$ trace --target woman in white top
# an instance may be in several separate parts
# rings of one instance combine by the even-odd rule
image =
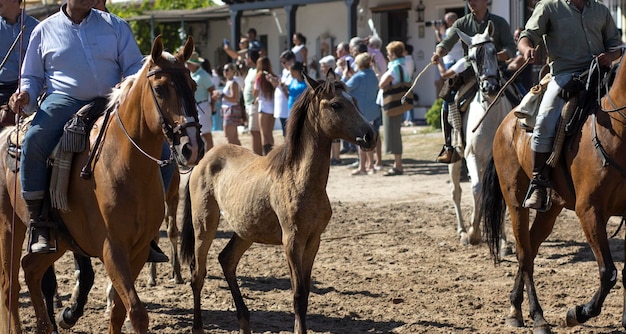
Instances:
[[[276,78],[276,76],[273,72],[269,58],[263,56],[258,59],[256,65],[257,73],[254,81],[253,94],[258,103],[258,114],[260,127],[261,139],[263,151],[263,155],[267,155],[272,149],[274,144],[273,133],[273,129],[275,121],[274,114],[274,93],[275,89],[271,81],[271,78]]]
[[[226,82],[222,92],[216,91],[213,92],[213,98],[222,100],[221,111],[223,118],[223,130],[229,144],[241,145],[238,135],[237,127],[243,124],[243,114],[239,102],[241,91],[240,87],[234,79],[235,69],[235,64],[225,64],[223,72]]]
[[[306,37],[301,33],[297,32],[292,36],[292,41],[294,45],[291,50],[295,54],[296,62],[300,62],[304,64],[308,64],[307,63],[308,50],[306,46]]]
[[[274,117],[279,119],[282,127],[283,137],[286,133],[286,122],[289,115],[288,100],[288,87],[291,81],[291,76],[290,69],[295,61],[295,55],[289,50],[285,50],[280,57],[280,62],[282,66],[282,73],[280,78],[270,77],[269,80],[275,88],[274,99]]]

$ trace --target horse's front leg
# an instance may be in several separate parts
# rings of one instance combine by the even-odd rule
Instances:
[[[166,217],[167,227],[167,233],[170,244],[171,254],[170,262],[172,271],[170,276],[176,284],[183,284],[184,282],[181,273],[181,265],[179,260],[178,249],[178,242],[179,232],[177,227],[176,216],[176,207],[174,207],[172,213],[168,207],[168,212]]]
[[[469,178],[470,177],[472,198],[471,219],[472,224],[468,232],[469,236],[469,243],[473,245],[478,245],[481,241],[480,222],[480,218],[476,211],[480,204],[481,178],[481,170],[486,163],[482,163],[480,158],[473,152],[466,155],[466,162]]]
[[[319,248],[320,240],[320,235],[299,239],[297,235],[286,239],[283,243],[290,271],[293,295],[293,303],[295,318],[294,329],[294,333],[299,334],[303,334],[307,333],[306,317],[311,284],[311,272],[314,261]]]
[[[49,315],[42,290],[43,277],[45,273],[51,266],[63,253],[60,249],[57,253],[43,254],[26,254],[22,260],[22,267],[24,271],[25,280],[30,293],[31,301],[33,307],[35,311],[35,315],[37,320],[37,333],[47,334],[52,332],[54,328]]]
[[[600,314],[602,306],[606,297],[617,281],[617,270],[615,266],[611,255],[606,232],[606,225],[608,218],[601,217],[597,209],[589,205],[585,206],[577,203],[577,208],[586,208],[586,212],[581,209],[576,211],[584,231],[587,240],[597,262],[600,275],[600,286],[589,302],[583,305],[576,305],[568,310],[566,318],[566,322],[568,326],[575,326],[583,323]]]
[[[139,334],[146,334],[148,331],[148,318],[147,311],[140,299],[134,286],[134,282],[141,270],[145,262],[146,256],[149,251],[149,243],[140,249],[134,249],[130,259],[127,252],[124,248],[114,244],[110,240],[106,240],[104,244],[102,261],[114,287],[117,297],[112,301],[109,331],[110,334],[116,334],[121,333],[121,328],[125,318],[122,309],[126,310],[134,331]],[[122,303],[116,302],[116,299],[121,299]]]

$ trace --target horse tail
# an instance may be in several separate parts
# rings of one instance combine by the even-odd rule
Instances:
[[[195,238],[193,224],[192,219],[191,200],[189,184],[189,179],[188,177],[185,186],[183,206],[183,225],[181,235],[182,235],[181,240],[180,252],[183,263],[188,264],[193,263],[195,256],[194,252],[195,246]]]
[[[499,181],[494,161],[492,157],[488,163],[483,174],[480,204],[480,213],[484,218],[484,229],[490,252],[495,264],[500,263],[500,241],[503,233],[502,224],[503,224],[506,210],[503,194],[500,188]]]

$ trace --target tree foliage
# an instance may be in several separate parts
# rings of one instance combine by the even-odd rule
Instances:
[[[149,54],[152,46],[151,20],[144,17],[149,15],[148,11],[163,10],[186,9],[195,9],[216,6],[212,0],[143,0],[141,3],[109,4],[108,7],[111,12],[129,21],[130,26],[141,51],[144,54]],[[186,37],[186,32],[182,31],[180,22],[172,23],[160,23],[154,22],[154,37],[161,35],[166,49],[173,52],[177,50],[183,44]]]

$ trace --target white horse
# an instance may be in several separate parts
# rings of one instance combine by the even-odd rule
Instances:
[[[462,41],[468,45],[468,58],[473,68],[479,85],[479,89],[466,112],[462,114],[463,131],[453,130],[453,144],[457,150],[465,159],[471,184],[473,199],[469,230],[466,229],[461,208],[461,196],[462,192],[460,181],[462,162],[458,161],[448,165],[451,182],[451,189],[457,220],[457,232],[463,245],[479,244],[481,240],[480,224],[480,215],[478,211],[481,186],[480,182],[486,165],[492,156],[492,145],[495,132],[502,121],[512,108],[511,104],[505,96],[500,97],[479,125],[479,123],[485,112],[501,87],[502,79],[498,70],[497,51],[491,37],[493,33],[493,23],[489,22],[484,32],[471,37],[461,31],[457,31]],[[502,232],[501,249],[505,249],[506,241]]]

